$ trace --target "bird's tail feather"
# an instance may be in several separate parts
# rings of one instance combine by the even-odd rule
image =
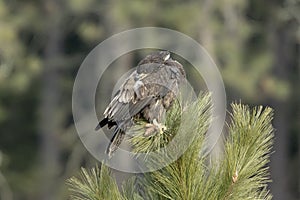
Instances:
[[[111,142],[108,147],[106,151],[107,155],[108,153],[108,155],[110,159],[116,150],[117,150],[125,136],[125,132],[122,130],[118,128],[116,128],[114,132],[114,136],[112,137]]]
[[[100,121],[98,125],[96,126],[95,131],[96,131],[103,127],[107,124],[108,124],[109,121],[108,118],[104,118],[104,119]]]

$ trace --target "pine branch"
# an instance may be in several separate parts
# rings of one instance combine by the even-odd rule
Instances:
[[[147,199],[151,197],[152,193],[159,193],[161,199],[230,199],[271,199],[271,196],[266,189],[267,183],[270,181],[268,177],[268,168],[266,165],[269,161],[269,154],[271,149],[273,134],[273,128],[271,124],[272,116],[272,110],[267,107],[264,111],[262,107],[255,108],[252,112],[247,106],[233,104],[232,122],[229,128],[230,135],[225,144],[225,148],[224,159],[216,163],[212,162],[211,166],[205,166],[206,158],[198,154],[202,146],[204,132],[198,134],[199,139],[194,141],[192,145],[179,160],[160,170],[145,174],[145,179],[143,184],[148,186],[146,190],[149,190]]]
[[[271,108],[266,108],[260,107],[254,108],[252,113],[249,108],[250,107],[239,104],[232,104],[233,111],[231,124],[229,127],[229,132],[230,134],[225,146],[225,151],[224,160],[222,164],[224,168],[220,174],[222,178],[224,186],[229,188],[225,194],[220,193],[219,199],[240,199],[244,198],[259,199],[263,196],[265,196],[263,199],[271,198],[264,189],[270,181],[269,176],[267,163],[269,162],[269,157],[273,141],[273,128],[271,123],[273,115],[273,112]]]
[[[158,133],[152,136],[148,137],[144,136],[144,128],[143,128],[146,124],[146,122],[142,121],[137,122],[137,125],[136,125],[129,130],[129,135],[132,135],[132,137],[128,138],[129,143],[134,147],[132,152],[139,153],[144,153],[149,154],[147,153],[152,152],[158,150],[168,144],[173,138],[177,132],[181,122],[182,110],[182,108],[180,104],[176,101],[172,106],[170,110],[168,111],[166,119],[164,124],[166,125],[167,129],[167,130],[162,133]]]
[[[143,199],[139,193],[137,193],[137,177],[131,177],[131,178],[124,182],[122,186],[122,189],[124,200],[143,200]]]
[[[116,200],[120,200],[124,199],[120,193],[117,186],[116,182],[110,175],[109,169],[104,165],[102,165],[101,170],[97,166],[89,171],[83,168],[81,168],[80,178],[73,177],[66,181],[69,186],[69,189],[71,193],[71,198],[75,200],[104,200],[102,199],[110,200],[108,199]]]
[[[233,111],[231,117],[231,122],[229,126],[229,136],[225,141],[224,155],[217,161],[211,161],[208,166],[209,157],[200,154],[205,142],[205,135],[210,123],[211,100],[209,95],[200,95],[197,101],[191,104],[185,109],[175,106],[168,115],[167,120],[171,128],[166,136],[162,135],[151,136],[153,138],[138,137],[132,141],[136,152],[144,152],[157,151],[175,137],[175,133],[180,135],[178,144],[177,142],[175,147],[170,144],[173,151],[167,152],[161,157],[149,157],[148,161],[154,165],[160,164],[177,155],[177,149],[187,144],[192,139],[192,143],[179,159],[165,167],[159,170],[134,177],[125,182],[122,188],[122,194],[118,189],[114,179],[110,175],[109,170],[104,165],[100,172],[98,168],[93,169],[89,172],[82,168],[81,178],[71,178],[68,182],[72,194],[72,198],[76,200],[121,199],[134,199],[138,200],[145,199],[197,199],[201,200],[254,199],[271,199],[271,195],[267,189],[267,184],[270,180],[267,166],[271,149],[273,142],[273,128],[271,123],[273,115],[272,109],[260,107],[255,108],[251,111],[248,106],[237,104],[232,104]],[[178,112],[181,114],[180,119],[181,125],[178,121]]]
[[[145,179],[140,181],[144,184],[142,185],[147,185],[147,195],[149,196],[144,199],[150,199],[153,195],[158,193],[160,195],[159,199],[195,199],[201,191],[199,187],[205,179],[205,174],[204,165],[205,157],[199,158],[199,152],[203,143],[205,134],[209,126],[210,122],[211,100],[210,95],[202,95],[199,96],[198,100],[184,110],[182,114],[182,125],[183,127],[178,130],[177,134],[185,136],[179,139],[180,143],[176,143],[176,145],[187,145],[187,140],[192,140],[191,146],[186,151],[177,161],[160,170],[145,174]],[[153,158],[152,163],[154,165],[163,161],[161,158]],[[178,146],[174,146],[173,150],[177,152]],[[185,132],[182,134],[179,132],[181,131]],[[170,156],[172,158],[172,151]]]

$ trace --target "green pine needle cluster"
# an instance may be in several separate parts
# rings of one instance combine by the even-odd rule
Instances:
[[[232,108],[231,121],[228,126],[228,136],[224,143],[224,151],[218,160],[211,160],[209,156],[200,154],[201,150],[205,143],[205,135],[211,121],[210,113],[211,109],[211,103],[210,96],[201,94],[197,101],[184,108],[176,106],[170,111],[166,120],[170,132],[148,138],[140,137],[130,140],[132,143],[136,152],[141,152],[159,151],[159,148],[169,143],[171,139],[175,139],[175,133],[180,135],[179,140],[183,142],[177,145],[189,145],[185,152],[175,161],[163,168],[152,172],[145,173],[141,176],[135,176],[125,182],[122,187],[121,192],[117,186],[115,180],[110,174],[109,169],[103,165],[100,171],[97,167],[89,171],[82,169],[80,178],[72,178],[68,180],[69,187],[71,192],[71,198],[77,200],[128,199],[151,199],[210,200],[271,199],[271,195],[267,189],[267,183],[270,182],[268,167],[269,158],[273,142],[273,128],[271,123],[273,115],[273,111],[269,108],[257,107],[251,110],[248,106],[240,104],[232,104]],[[151,157],[150,160],[154,165],[163,160],[157,157]],[[164,155],[166,158],[175,156],[171,154]],[[172,147],[176,153],[178,146]],[[191,144],[187,143],[192,139]]]
[[[167,117],[164,124],[166,125],[167,129],[167,130],[162,133],[158,133],[148,137],[144,136],[144,128],[143,128],[146,124],[146,122],[142,121],[138,122],[136,126],[134,126],[130,131],[134,133],[129,135],[133,136],[128,138],[129,143],[134,147],[132,152],[139,153],[146,153],[146,154],[155,150],[158,150],[166,145],[170,141],[171,141],[179,126],[181,118],[181,109],[179,103],[176,102],[172,107],[168,113]]]
[[[130,130],[131,132],[131,137],[128,138],[129,143],[133,146],[133,152],[138,153],[145,153],[147,154],[154,151],[160,151],[164,147],[177,135],[177,140],[181,141],[180,144],[187,146],[190,141],[192,141],[194,136],[200,137],[204,136],[210,123],[211,101],[210,95],[201,93],[198,100],[191,103],[187,106],[182,107],[182,104],[176,101],[168,112],[164,123],[167,128],[163,133],[158,133],[153,135],[149,137],[144,135],[144,129],[140,127],[145,127],[145,122],[140,122]],[[173,152],[179,147],[176,146]],[[190,137],[185,137],[188,135]]]
[[[79,177],[73,177],[66,181],[69,186],[69,190],[71,191],[71,199],[78,200],[88,200],[117,199],[121,199],[121,195],[119,191],[115,180],[110,174],[109,170],[106,166],[102,165],[101,169],[97,166],[91,170],[87,170],[81,167],[81,172]]]

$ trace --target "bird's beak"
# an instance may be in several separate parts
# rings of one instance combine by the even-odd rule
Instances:
[[[169,54],[165,56],[164,61],[166,61],[170,58],[170,54]]]

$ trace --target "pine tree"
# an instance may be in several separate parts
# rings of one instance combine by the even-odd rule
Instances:
[[[134,199],[138,200],[145,199],[178,199],[191,200],[195,199],[199,200],[256,199],[271,199],[272,197],[267,188],[267,183],[271,181],[269,177],[268,166],[269,158],[273,142],[273,128],[271,123],[273,115],[273,112],[271,108],[256,107],[252,109],[245,105],[235,103],[231,105],[232,107],[231,120],[228,126],[228,136],[224,141],[224,154],[217,159],[211,159],[208,155],[200,154],[205,142],[205,135],[211,121],[210,115],[211,105],[210,96],[201,94],[195,103],[190,103],[186,109],[182,109],[175,104],[172,109],[168,114],[166,122],[169,131],[163,134],[156,135],[151,138],[139,137],[134,137],[128,140],[133,146],[135,152],[148,152],[156,150],[168,143],[173,137],[175,132],[183,131],[193,138],[192,143],[179,159],[163,168],[152,172],[145,173],[141,176],[135,176],[124,182],[121,191],[119,190],[115,180],[111,174],[109,168],[104,165],[89,170],[82,168],[81,172],[79,177],[71,177],[67,182],[70,192],[71,199],[78,200],[89,200],[116,199],[125,200]],[[161,158],[153,157],[149,157],[150,161],[154,164],[161,162]],[[179,128],[179,120],[184,128]],[[173,155],[165,155],[166,158]],[[192,117],[198,120],[191,120]],[[181,115],[177,114],[181,111]]]

